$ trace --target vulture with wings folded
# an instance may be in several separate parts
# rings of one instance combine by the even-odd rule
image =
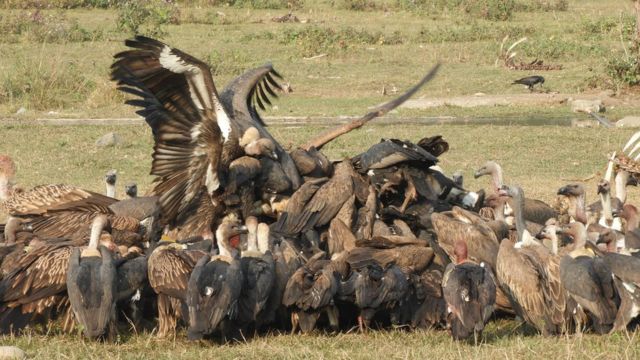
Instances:
[[[273,139],[264,128],[264,124],[257,112],[256,105],[264,109],[264,103],[270,104],[267,93],[272,96],[276,94],[271,87],[280,88],[274,78],[280,75],[269,65],[250,71],[233,81],[225,90],[222,97],[218,94],[208,65],[192,56],[156,40],[141,36],[137,36],[124,43],[132,49],[116,54],[111,77],[118,82],[119,89],[137,97],[126,102],[131,105],[142,107],[136,112],[145,118],[152,130],[155,141],[151,174],[156,176],[153,193],[159,196],[162,223],[185,229],[181,236],[203,235],[212,238],[212,221],[221,217],[225,212],[225,187],[230,181],[229,164],[244,154],[238,140],[249,127],[257,127],[262,137]],[[300,178],[291,159],[278,144],[276,152],[294,187],[299,186]]]

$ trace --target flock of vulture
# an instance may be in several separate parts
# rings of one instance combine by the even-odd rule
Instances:
[[[601,200],[588,206],[584,186],[572,183],[557,190],[561,200],[552,206],[525,197],[521,187],[504,185],[501,167],[489,161],[474,174],[491,177],[490,191],[465,191],[461,174],[446,176],[436,162],[449,146],[440,136],[426,137],[416,143],[387,138],[352,158],[332,162],[318,149],[349,129],[344,127],[321,134],[307,144],[287,151],[268,133],[259,113],[281,87],[278,74],[269,64],[246,72],[218,93],[208,67],[198,59],[155,40],[139,36],[125,42],[130,49],[115,55],[111,76],[152,129],[154,143],[151,173],[156,178],[148,196],[138,196],[135,184],[126,185],[127,200],[115,199],[116,173],[106,174],[106,196],[69,185],[42,185],[26,191],[15,186],[16,167],[9,156],[0,156],[0,200],[9,218],[0,228],[5,241],[0,247],[0,334],[19,333],[25,329],[56,325],[65,330],[81,329],[88,338],[114,339],[120,330],[156,329],[158,336],[171,336],[184,327],[189,340],[215,337],[230,340],[276,330],[309,332],[317,328],[339,331],[397,326],[410,328],[439,327],[448,329],[455,340],[478,340],[487,322],[496,316],[518,318],[546,336],[587,331],[602,333],[625,330],[640,312],[640,239],[638,208],[626,203],[626,186],[633,184],[640,169],[633,156],[640,150],[640,132],[632,137],[624,150],[611,157],[606,175],[597,188]],[[360,125],[405,100],[436,74],[436,66],[414,89],[364,117]]]

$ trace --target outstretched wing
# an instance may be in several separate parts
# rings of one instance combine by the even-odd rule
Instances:
[[[271,105],[271,98],[276,98],[278,97],[274,89],[282,91],[282,87],[275,79],[282,79],[281,75],[275,70],[271,64],[265,64],[265,65],[249,70],[229,83],[221,93],[220,98],[223,104],[227,107],[227,111],[238,111],[249,114],[252,121],[264,127],[266,125],[260,116],[257,108],[265,110],[267,105]],[[243,129],[256,124],[248,124],[240,123],[239,126]]]
[[[157,176],[154,193],[160,197],[159,201],[165,221],[171,221],[195,199],[203,186],[211,193],[220,187],[219,166],[224,141],[232,134],[230,121],[219,100],[209,67],[203,62],[181,51],[156,40],[139,36],[124,43],[133,49],[116,54],[112,70],[112,79],[118,81],[119,90],[135,95],[137,99],[128,100],[127,104],[142,107],[137,113],[143,116],[153,131],[155,141],[151,174]]]

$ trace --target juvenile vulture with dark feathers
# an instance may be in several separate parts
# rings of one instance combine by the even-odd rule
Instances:
[[[94,218],[91,237],[88,247],[82,250],[75,248],[70,257],[67,275],[67,289],[70,303],[75,317],[82,327],[85,336],[92,339],[107,335],[111,340],[115,340],[116,324],[115,310],[117,297],[117,287],[116,268],[112,253],[104,247],[97,248],[101,232],[108,220],[104,215]]]
[[[260,225],[264,228],[267,224],[260,224],[254,216],[246,218],[245,223],[248,232],[247,245],[247,250],[242,252],[241,263],[244,279],[242,286],[241,294],[238,304],[238,319],[241,325],[245,326],[252,323],[257,323],[264,315],[263,313],[265,309],[275,282],[275,264],[274,259],[268,247],[268,238],[266,239],[262,236],[262,244],[259,244],[258,231]]]
[[[352,161],[356,170],[362,173],[365,173],[373,169],[381,169],[407,162],[428,168],[430,166],[435,165],[438,161],[437,157],[428,152],[423,148],[408,141],[404,141],[396,139],[382,139],[379,143],[372,146],[365,152],[354,157]]]
[[[220,100],[232,120],[232,124],[243,133],[250,127],[255,127],[259,132],[260,138],[269,139],[275,146],[275,153],[277,161],[287,177],[294,191],[302,184],[302,180],[291,157],[265,128],[266,124],[259,115],[258,108],[265,110],[265,105],[272,105],[268,97],[277,98],[276,90],[282,91],[282,86],[275,80],[282,78],[270,63],[248,71],[231,81],[224,89],[220,95]]]

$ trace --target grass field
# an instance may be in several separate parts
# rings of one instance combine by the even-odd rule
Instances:
[[[634,90],[620,89],[607,78],[605,67],[612,58],[621,56],[629,46],[634,23],[631,1],[607,0],[570,0],[567,11],[516,11],[509,21],[492,21],[455,11],[412,11],[396,6],[394,1],[350,1],[354,3],[390,3],[367,11],[344,10],[345,6],[331,6],[329,1],[308,2],[293,13],[307,23],[275,23],[270,19],[288,13],[287,8],[252,10],[240,7],[191,7],[180,5],[179,25],[167,25],[165,41],[207,61],[212,67],[219,87],[246,69],[271,61],[294,88],[269,114],[275,116],[298,115],[318,116],[358,115],[367,108],[389,99],[381,94],[382,88],[403,90],[412,84],[438,60],[444,64],[440,75],[418,95],[428,97],[442,97],[462,95],[528,93],[523,87],[510,85],[511,81],[535,72],[509,70],[495,63],[503,36],[511,35],[507,45],[524,35],[530,40],[517,47],[517,61],[543,60],[547,63],[562,65],[562,70],[536,72],[546,76],[545,90],[577,97],[584,92],[597,94],[607,88],[615,88],[620,99],[632,99],[609,110],[612,121],[635,111],[638,97]],[[28,111],[21,117],[132,117],[131,109],[122,105],[123,100],[107,77],[113,54],[123,49],[123,40],[131,35],[116,26],[117,11],[112,9],[37,10],[8,8],[0,10],[0,117],[13,116],[21,106]],[[442,115],[464,116],[487,115],[513,116],[524,113],[569,114],[566,103],[550,106],[488,106],[470,109],[448,106],[425,110],[399,110],[399,115],[425,116]],[[522,3],[555,3],[559,1],[518,0]]]

